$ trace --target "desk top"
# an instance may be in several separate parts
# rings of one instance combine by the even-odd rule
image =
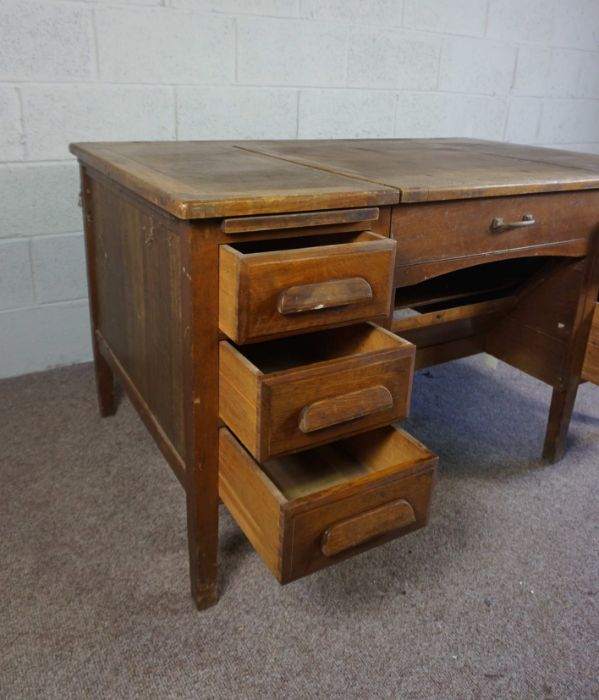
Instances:
[[[181,219],[191,219],[395,204],[570,190],[599,189],[599,156],[542,148],[479,140],[455,139],[410,139],[267,141],[131,142],[71,144],[71,150],[82,162]]]

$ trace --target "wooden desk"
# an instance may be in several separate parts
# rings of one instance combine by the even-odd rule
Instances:
[[[587,346],[598,291],[599,157],[474,140],[389,140],[77,144],[71,147],[81,164],[94,355],[101,415],[115,412],[114,378],[122,384],[186,491],[192,596],[200,609],[216,602],[218,504],[220,496],[276,578],[285,583],[427,523],[436,457],[406,433],[389,425],[408,415],[413,369],[486,351],[554,387],[543,455],[553,461],[561,456],[586,354],[584,378],[598,381],[599,319]]]

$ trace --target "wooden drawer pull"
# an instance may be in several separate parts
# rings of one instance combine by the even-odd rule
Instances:
[[[325,556],[330,557],[389,532],[408,526],[416,521],[416,516],[413,508],[407,500],[399,499],[335,524],[325,531],[321,540],[321,551]]]
[[[334,280],[318,283],[294,286],[285,290],[279,294],[277,308],[280,313],[286,315],[356,304],[373,300],[373,291],[368,281],[360,277],[351,278]]]
[[[314,402],[304,407],[300,413],[299,428],[304,433],[309,433],[338,424],[343,423],[393,408],[393,397],[391,393],[385,386],[378,385],[372,387]]]

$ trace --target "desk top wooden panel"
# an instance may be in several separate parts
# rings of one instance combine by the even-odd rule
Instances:
[[[71,149],[84,163],[181,219],[189,219],[372,206],[410,202],[433,201],[568,190],[599,189],[599,156],[532,147],[466,139],[378,139],[373,140],[263,141],[229,142],[149,142],[74,144]]]
[[[295,141],[245,142],[244,147],[251,151],[289,159],[294,162],[396,188],[401,192],[401,202],[435,201],[565,190],[591,189],[599,187],[599,156],[595,156],[534,147],[466,139],[373,139],[375,140]]]
[[[180,142],[148,142],[73,144],[71,150],[82,161],[180,219],[189,219],[256,214],[393,204],[398,202],[399,195],[396,189],[367,182],[238,148],[234,142],[198,141]]]

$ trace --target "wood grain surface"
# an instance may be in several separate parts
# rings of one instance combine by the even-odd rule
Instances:
[[[396,203],[400,196],[395,189],[293,163],[237,148],[233,141],[180,142],[150,142],[75,144],[70,149],[83,162],[178,218],[185,219],[238,216],[373,206]]]
[[[244,243],[220,246],[220,270],[219,285],[220,329],[238,344],[355,322],[387,318],[391,312],[392,284],[396,242],[372,232],[365,231],[321,239],[310,238],[287,241],[268,240],[265,244]]]
[[[253,455],[260,461],[331,441],[407,417],[411,394],[415,346],[383,329],[363,324],[357,326],[238,348],[225,341],[220,343],[220,416]]]
[[[404,432],[392,427],[386,427],[357,437],[262,464],[256,463],[225,427],[220,432],[221,457],[220,476],[220,493],[224,502],[256,550],[279,581],[286,583],[420,527],[427,523],[434,475],[437,461],[433,454]],[[332,527],[342,531],[333,535],[331,547],[322,547],[322,542]],[[406,503],[413,517],[406,518],[406,506],[402,504],[400,518],[392,505],[401,500]]]
[[[227,141],[92,143],[72,144],[71,150],[83,162],[179,218],[230,217],[364,207],[407,202],[433,201],[566,190],[599,189],[599,156],[532,147],[464,139],[357,139],[353,140],[283,141]]]
[[[582,375],[584,380],[591,381],[599,386],[599,303],[595,309],[588,343],[584,362]]]
[[[284,158],[292,162],[394,188],[401,192],[401,202],[421,202],[566,190],[593,189],[599,187],[599,156],[563,152],[547,149],[494,142],[486,142],[450,138],[446,139],[396,139],[269,141],[245,142],[240,145],[253,152]]]

